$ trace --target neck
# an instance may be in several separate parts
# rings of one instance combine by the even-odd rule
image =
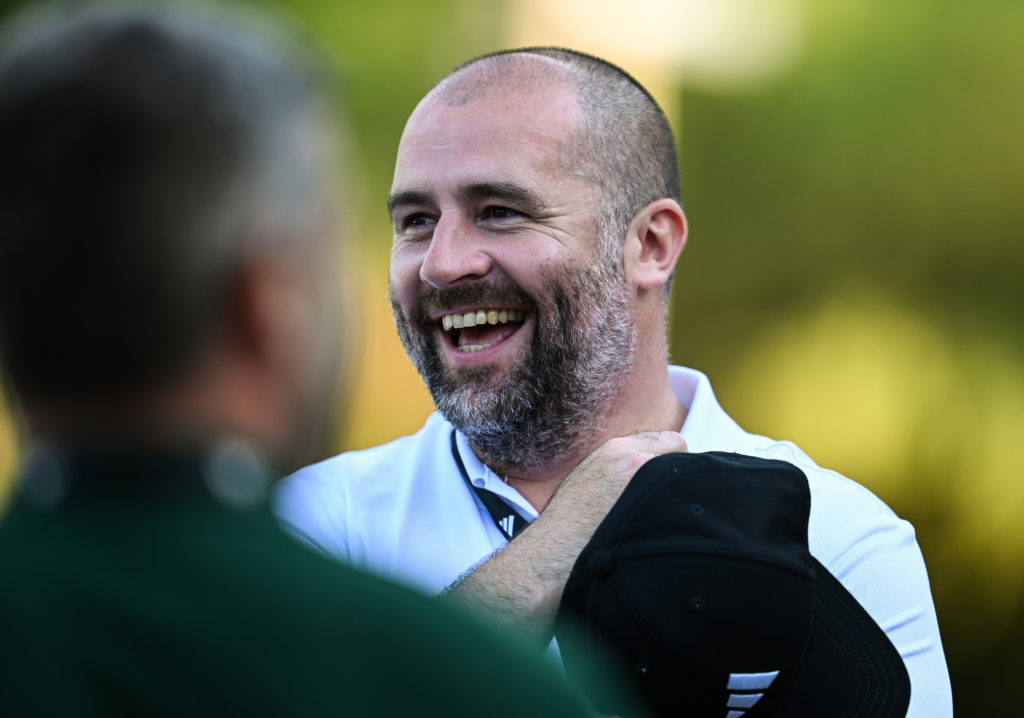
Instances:
[[[235,386],[226,381],[208,381],[202,377],[176,383],[117,394],[60,400],[36,400],[23,402],[24,417],[29,438],[74,448],[114,452],[145,449],[200,450],[226,437],[242,438],[258,447],[276,466],[279,462],[277,437],[282,433],[270,420],[274,415],[262,399],[264,394],[244,385]]]
[[[568,451],[540,466],[524,470],[511,466],[500,466],[487,462],[490,468],[518,491],[537,511],[542,511],[567,475],[584,459],[608,440],[644,431],[680,431],[688,413],[672,392],[668,377],[667,363],[663,363],[657,371],[636,370],[610,405],[593,418],[590,426],[599,427],[596,431],[584,431]]]

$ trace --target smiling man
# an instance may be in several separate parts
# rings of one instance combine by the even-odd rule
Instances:
[[[427,95],[412,114],[400,141],[389,208],[395,230],[390,279],[395,320],[402,341],[439,408],[417,434],[365,451],[347,453],[300,471],[281,485],[277,512],[295,531],[331,555],[433,592],[444,591],[494,617],[548,637],[573,562],[639,466],[654,454],[677,450],[735,452],[790,462],[806,473],[812,499],[808,533],[810,550],[882,627],[902,657],[912,682],[911,716],[943,716],[951,713],[949,682],[928,581],[913,529],[866,489],[815,464],[794,445],[746,433],[721,409],[704,374],[668,364],[666,318],[671,277],[687,237],[673,134],[661,110],[646,91],[618,67],[566,49],[533,48],[484,56],[456,68]]]

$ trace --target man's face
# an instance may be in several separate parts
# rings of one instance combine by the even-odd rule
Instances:
[[[472,440],[483,459],[506,468],[528,468],[563,455],[581,435],[600,430],[598,410],[612,403],[631,365],[635,336],[632,295],[623,275],[620,238],[598,241],[598,194],[594,185],[567,169],[566,143],[579,117],[574,94],[564,87],[506,94],[496,90],[463,104],[449,105],[438,99],[425,100],[410,119],[399,148],[390,207],[394,229],[391,274],[391,293],[398,333],[443,414]]]

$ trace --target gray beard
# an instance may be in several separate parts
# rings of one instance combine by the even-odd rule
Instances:
[[[573,447],[602,432],[601,418],[613,408],[634,360],[637,328],[628,305],[629,296],[619,261],[604,252],[589,266],[542,272],[542,288],[536,300],[517,288],[478,283],[450,291],[430,290],[409,322],[392,296],[392,304],[400,339],[431,393],[438,410],[469,439],[480,458],[493,468],[524,470],[535,468],[567,456]],[[521,361],[505,375],[484,367],[452,373],[444,364],[436,343],[436,323],[428,318],[440,309],[467,304],[482,306],[499,303],[526,306],[534,318],[532,335]]]

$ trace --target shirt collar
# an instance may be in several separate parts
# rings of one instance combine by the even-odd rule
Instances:
[[[719,404],[707,376],[700,371],[680,366],[668,366],[670,387],[678,400],[686,407],[688,412],[681,433],[687,442],[688,450],[693,453],[717,450],[733,450],[746,442],[746,434],[724,411]],[[460,432],[456,432],[456,445],[469,477],[473,485],[493,492],[512,502],[528,518],[534,518],[538,515],[535,509],[512,487],[508,485],[478,458],[466,437]]]
[[[700,371],[680,366],[669,366],[670,386],[677,399],[687,408],[687,415],[681,433],[687,443],[688,451],[694,453],[719,450],[736,451],[748,442],[748,436],[726,413],[719,404],[708,377]]]
[[[86,497],[108,500],[133,500],[154,501],[165,500],[174,495],[208,493],[221,504],[235,510],[248,510],[260,507],[265,503],[272,479],[270,471],[257,450],[246,440],[236,437],[225,437],[204,447],[149,446],[143,445],[112,448],[64,446],[46,441],[34,441],[25,453],[18,475],[19,492],[24,500],[39,510],[54,510],[66,501]]]
[[[531,519],[538,517],[538,512],[516,489],[509,485],[479,459],[473,450],[468,440],[462,433],[456,431],[456,445],[470,481],[474,486],[488,490],[511,502],[524,518]]]

